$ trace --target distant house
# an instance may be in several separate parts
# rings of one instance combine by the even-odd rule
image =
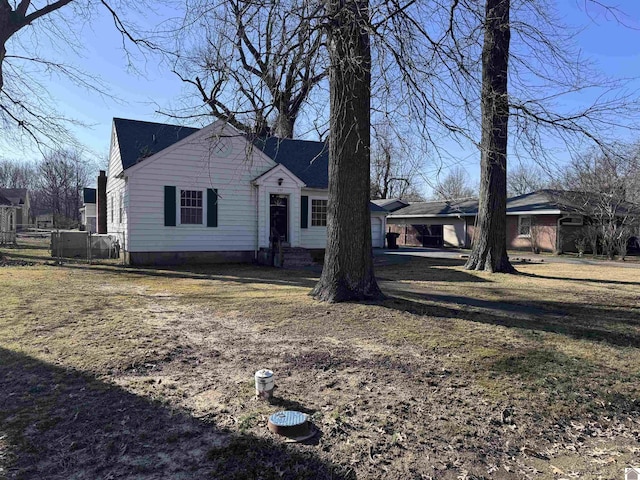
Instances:
[[[50,229],[54,228],[54,213],[40,213],[35,216],[35,225],[37,229]]]
[[[80,210],[80,219],[82,228],[86,231],[93,232],[93,233],[97,232],[97,216],[96,193],[96,188],[83,188],[83,204]]]
[[[15,218],[16,230],[19,231],[27,228],[30,224],[31,207],[30,206],[30,199],[28,190],[24,188],[0,188],[0,195],[10,202],[15,207]]]
[[[113,122],[109,166],[104,196],[98,178],[98,231],[117,236],[128,260],[134,264],[252,261],[269,251],[276,241],[292,255],[325,248],[326,240],[328,181],[328,152],[324,142],[271,138],[250,138],[221,120],[201,129],[115,118]],[[383,247],[387,211],[372,204],[371,219],[374,246]],[[102,219],[103,206],[107,219]]]
[[[0,245],[13,244],[16,242],[16,212],[17,208],[10,199],[7,198],[0,194]]]
[[[413,202],[404,207],[393,211],[387,218],[388,230],[399,234],[397,241],[398,245],[433,247],[457,247],[464,248],[469,246],[471,242],[469,231],[469,225],[473,226],[478,205],[477,199],[463,199],[452,201]]]
[[[593,212],[597,199],[594,195],[556,190],[542,190],[507,199],[507,248],[546,251],[552,252],[575,251],[575,238]],[[386,220],[390,230],[400,234],[398,241],[399,245],[416,246],[437,246],[470,248],[473,240],[478,209],[478,199],[461,199],[461,200],[412,203],[408,206],[392,212]]]

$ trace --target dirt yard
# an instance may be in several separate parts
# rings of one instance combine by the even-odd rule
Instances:
[[[0,252],[0,410],[0,478],[15,479],[386,479],[624,479],[624,467],[640,463],[640,269],[550,264],[517,265],[521,275],[513,276],[466,272],[456,260],[418,259],[376,267],[387,300],[378,304],[320,304],[307,296],[319,273],[239,266],[184,270],[131,269],[115,265],[53,264],[35,244]],[[266,429],[268,415],[283,408],[307,412],[320,433],[306,444],[287,444]],[[275,371],[277,389],[272,404],[254,399],[253,373],[263,367]]]

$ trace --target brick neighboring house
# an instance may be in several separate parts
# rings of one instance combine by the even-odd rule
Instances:
[[[588,219],[589,202],[596,202],[596,196],[582,193],[556,190],[541,190],[507,199],[507,248],[518,250],[537,250],[551,252],[576,251],[575,240]],[[398,244],[408,246],[421,246],[470,248],[473,240],[478,209],[478,200],[468,198],[459,200],[411,203],[407,206],[391,213],[387,218],[387,224],[390,230],[399,234]]]
[[[11,203],[11,205],[15,207],[15,222],[16,230],[19,231],[27,228],[30,224],[31,213],[29,193],[27,189],[23,188],[0,188],[0,195]]]

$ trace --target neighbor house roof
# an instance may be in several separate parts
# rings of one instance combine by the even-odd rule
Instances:
[[[603,194],[597,193],[545,189],[513,197],[507,198],[507,215],[557,214],[574,213],[588,214],[597,204],[602,202]],[[478,211],[478,199],[462,199],[448,201],[416,202],[409,205],[390,214],[390,218],[439,217],[476,216]],[[624,202],[616,206],[619,215],[624,215],[638,210],[640,207]]]
[[[391,213],[389,218],[418,217],[445,217],[472,216],[477,213],[478,199],[466,199],[446,201],[439,201],[419,202],[411,203],[407,206]]]
[[[389,199],[380,199],[372,200],[372,202],[385,210],[389,212],[393,212],[409,205],[409,203],[399,198],[393,198]]]
[[[18,206],[25,203],[29,191],[25,188],[0,188],[0,195],[7,200],[9,200],[11,205]]]
[[[12,202],[0,193],[0,205],[7,206],[11,206],[12,204]]]
[[[123,169],[129,168],[144,159],[166,148],[198,131],[198,128],[186,127],[181,126],[142,121],[114,118],[114,127],[118,141]]]
[[[375,203],[375,201],[371,201],[370,204],[370,210],[371,212],[384,213],[388,213],[388,211],[384,208]]]
[[[535,192],[510,199],[508,206],[513,203],[515,212],[517,208],[525,208],[528,204],[528,209],[534,213],[536,209],[555,208],[565,213],[577,213],[586,214],[595,213],[600,206],[606,205],[615,209],[617,215],[640,214],[640,206],[625,201],[612,199],[611,196],[601,192],[590,192],[546,189]]]
[[[389,216],[393,218],[430,217],[444,217],[475,216],[478,212],[478,198],[465,198],[455,200],[420,202],[412,203],[405,207],[394,212]],[[558,214],[568,211],[566,207],[561,207],[557,201],[557,196],[551,195],[551,191],[542,190],[514,197],[507,198],[507,214],[533,214],[537,213]]]
[[[573,211],[574,208],[570,200],[572,192],[544,189],[513,197],[507,198],[507,214],[512,213],[540,213],[542,212],[558,214]]]
[[[84,188],[83,191],[83,203],[88,204],[96,203],[96,189],[94,188]]]
[[[306,184],[308,188],[328,189],[328,149],[324,142],[293,139],[285,139],[274,137],[267,138],[257,138],[253,140],[253,144],[274,161],[283,165]]]

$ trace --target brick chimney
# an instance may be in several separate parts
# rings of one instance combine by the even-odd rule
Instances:
[[[105,170],[100,170],[97,182],[97,234],[107,234],[107,194],[106,196],[107,178]]]

